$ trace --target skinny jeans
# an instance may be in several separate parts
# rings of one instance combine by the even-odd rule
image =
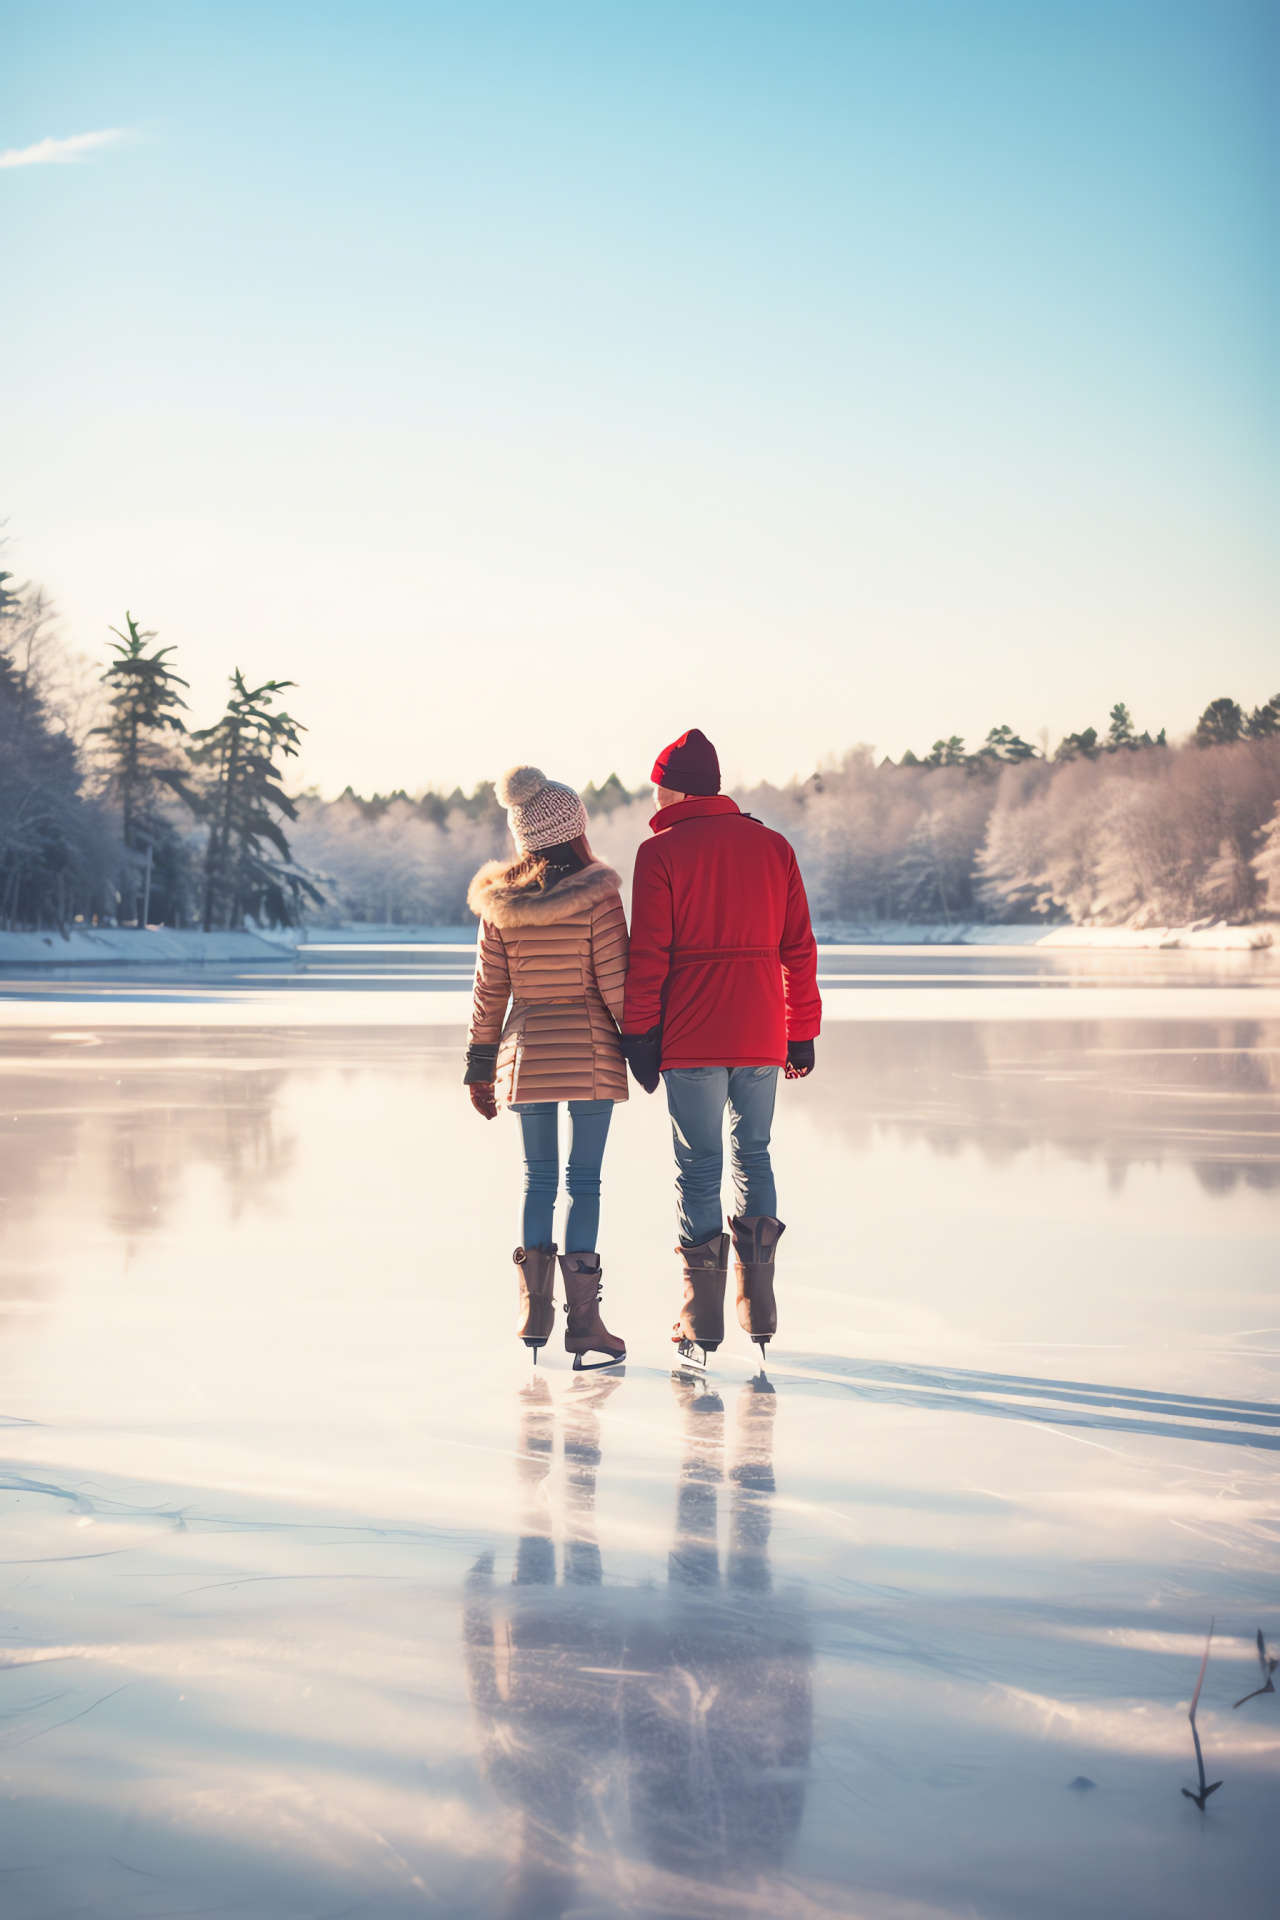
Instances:
[[[568,1199],[564,1246],[565,1254],[595,1252],[599,1230],[601,1166],[614,1104],[610,1098],[590,1101],[569,1100],[567,1185]],[[555,1207],[559,1188],[559,1150],[558,1103],[551,1101],[514,1104],[511,1109],[520,1119],[525,1166],[522,1243],[526,1247],[548,1248],[553,1244]]]
[[[686,1247],[700,1245],[724,1230],[721,1202],[724,1112],[728,1106],[731,1169],[738,1216],[777,1215],[777,1197],[769,1150],[778,1068],[705,1066],[667,1069],[663,1074],[672,1124],[677,1173],[679,1243]]]

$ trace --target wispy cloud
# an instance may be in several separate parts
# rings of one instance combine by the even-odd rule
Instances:
[[[75,135],[60,139],[48,137],[26,148],[7,150],[0,154],[0,169],[33,165],[74,163],[91,150],[114,143],[125,137],[126,129],[106,129]]]

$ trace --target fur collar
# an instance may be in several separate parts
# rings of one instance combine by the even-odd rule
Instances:
[[[511,863],[508,859],[488,862],[473,878],[466,899],[470,911],[490,924],[503,928],[552,924],[592,908],[610,894],[620,892],[620,876],[603,861],[595,860],[579,871],[565,876],[548,894],[502,883],[504,874]]]

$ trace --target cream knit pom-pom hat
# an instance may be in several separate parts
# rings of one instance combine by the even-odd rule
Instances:
[[[510,827],[518,849],[523,853],[564,844],[586,833],[587,819],[584,803],[574,789],[550,780],[537,768],[525,765],[508,769],[495,784],[498,802],[507,810]]]

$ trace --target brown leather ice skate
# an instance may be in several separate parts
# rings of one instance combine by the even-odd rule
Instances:
[[[565,1336],[565,1350],[574,1355],[574,1371],[618,1364],[627,1358],[625,1341],[609,1332],[600,1314],[601,1267],[598,1253],[577,1253],[560,1256],[560,1266],[565,1289],[567,1322]],[[582,1357],[588,1353],[604,1354],[605,1358],[588,1362]]]
[[[683,1351],[697,1345],[709,1354],[718,1348],[724,1337],[724,1309],[729,1241],[729,1234],[721,1233],[696,1246],[677,1246],[676,1251],[683,1260],[684,1297],[679,1317],[673,1329],[672,1339]]]
[[[776,1332],[777,1318],[774,1288],[774,1257],[777,1243],[785,1229],[784,1223],[770,1216],[730,1217],[735,1253],[735,1266],[737,1281],[737,1311],[740,1324],[760,1347],[763,1355],[766,1344]]]
[[[555,1323],[554,1280],[557,1250],[554,1244],[547,1248],[517,1247],[513,1255],[519,1277],[519,1301],[516,1334],[533,1352],[536,1366],[537,1351],[549,1338]]]

